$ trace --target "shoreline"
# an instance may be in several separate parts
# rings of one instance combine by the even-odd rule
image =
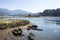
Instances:
[[[27,17],[21,16],[23,17],[19,16],[0,16],[1,19],[8,18],[35,18],[46,17],[60,17],[60,16],[45,16],[33,17]]]
[[[11,40],[15,40],[16,38],[15,37],[11,32],[15,29],[21,28],[22,30],[23,31],[28,29],[26,28],[30,25],[32,25],[30,22],[30,24],[23,26],[13,28],[9,28],[4,30],[0,30],[0,40],[6,40],[4,39],[9,40],[11,39]],[[18,40],[22,39],[22,40],[26,39],[23,35],[21,38],[17,37]],[[25,32],[22,33],[25,34]],[[12,38],[13,38],[14,39],[12,39]]]

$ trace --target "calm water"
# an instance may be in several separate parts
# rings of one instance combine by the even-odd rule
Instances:
[[[40,29],[43,29],[43,31],[39,31],[31,30],[28,32],[33,32],[35,35],[37,39],[38,40],[60,40],[60,18],[58,17],[54,18],[56,17],[51,18],[53,17],[44,17],[46,18],[40,17],[42,18],[13,18],[16,19],[21,19],[28,20],[34,24],[38,25],[39,30]],[[11,19],[13,19],[12,17]]]

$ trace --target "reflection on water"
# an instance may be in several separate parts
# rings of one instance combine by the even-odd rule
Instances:
[[[28,32],[33,32],[36,36],[37,40],[60,40],[60,21],[59,23],[60,19],[59,17],[54,18],[48,17],[46,18],[10,18],[13,19],[21,19],[28,20],[34,24],[38,25],[38,28],[43,29],[43,31],[39,31],[31,30]],[[58,24],[59,24],[59,25],[58,26]]]

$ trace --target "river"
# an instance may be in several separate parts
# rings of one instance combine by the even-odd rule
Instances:
[[[60,18],[58,17],[41,17],[37,18],[10,18],[13,19],[21,19],[28,20],[32,23],[38,25],[39,30],[40,29],[43,29],[43,31],[30,30],[29,32],[33,32],[35,35],[37,39],[38,40],[60,40]]]

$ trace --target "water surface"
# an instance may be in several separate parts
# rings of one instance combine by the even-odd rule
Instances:
[[[58,17],[42,17],[38,18],[10,18],[13,19],[19,19],[23,20],[21,19],[28,20],[32,23],[38,25],[39,30],[40,29],[43,29],[43,31],[30,30],[29,32],[33,32],[35,35],[37,39],[38,40],[60,40],[60,18]]]

